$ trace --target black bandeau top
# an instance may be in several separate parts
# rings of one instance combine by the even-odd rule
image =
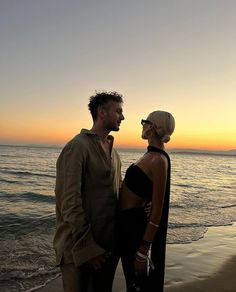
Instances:
[[[131,191],[138,196],[144,198],[148,201],[151,201],[152,195],[152,191],[153,187],[152,182],[150,179],[144,172],[140,167],[134,164],[131,164],[127,170],[125,176],[124,180],[126,185],[130,190]]]

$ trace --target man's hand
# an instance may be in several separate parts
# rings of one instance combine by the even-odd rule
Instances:
[[[101,268],[104,263],[106,262],[106,258],[107,258],[105,254],[101,254],[103,255],[99,255],[91,259],[86,263],[89,268],[97,270]]]

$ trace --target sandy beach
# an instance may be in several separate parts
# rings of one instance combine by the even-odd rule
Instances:
[[[165,282],[165,292],[236,292],[236,224],[232,224],[234,225],[221,227],[210,227],[205,235],[203,239],[189,244],[168,244],[167,247],[166,273]],[[125,292],[125,285],[122,271],[119,264],[117,271],[112,292]],[[63,292],[61,278],[59,277],[38,291],[39,292]]]

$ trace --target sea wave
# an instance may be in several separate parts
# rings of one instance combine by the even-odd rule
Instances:
[[[49,283],[57,278],[61,275],[61,273],[57,273],[59,274],[56,274],[56,276],[51,277],[46,280],[42,285],[39,285],[35,287],[29,289],[24,292],[31,292],[36,291],[44,287]]]
[[[186,206],[184,205],[177,204],[171,203],[170,206],[170,208],[176,208],[185,209]]]
[[[38,193],[30,192],[24,192],[16,194],[12,193],[5,192],[1,192],[0,195],[1,199],[4,199],[11,202],[17,202],[22,200],[30,202],[38,202],[42,203],[43,202],[53,204],[55,203],[55,198],[54,196],[46,195]]]
[[[221,208],[231,208],[236,207],[236,204],[231,204],[233,205],[229,205],[221,206]]]
[[[4,183],[15,184],[23,184],[23,182],[14,180],[11,180],[0,178],[0,182]]]
[[[234,223],[230,220],[225,220],[227,221],[222,221],[211,223],[207,223],[207,222],[203,224],[199,223],[169,223],[168,226],[169,229],[188,228],[204,228],[204,229],[208,227],[221,226],[229,226],[233,224]]]
[[[60,276],[60,272],[59,268],[56,267],[49,270],[47,270],[43,269],[43,268],[33,272],[29,270],[21,271],[13,271],[7,272],[0,276],[0,287],[4,290],[0,290],[5,292],[8,291],[19,291],[30,292],[35,291],[43,287],[50,282]]]
[[[58,267],[54,267],[54,268],[50,270],[46,270],[42,268],[39,269],[39,270],[32,272],[32,270],[28,269],[20,270],[22,271],[16,270],[8,271],[1,273],[0,274],[0,281],[10,280],[15,279],[13,280],[22,279],[30,279],[30,278],[48,275],[54,275],[59,273],[60,271]]]
[[[167,241],[168,244],[187,244],[193,242],[193,241],[197,241],[204,237],[205,232],[206,233],[208,228],[205,226],[180,226],[177,228],[168,228]]]
[[[46,215],[33,217],[33,215],[13,214],[10,213],[6,214],[0,214],[0,227],[1,237],[0,242],[3,241],[3,242],[9,238],[14,239],[20,239],[24,236],[32,234],[37,235],[53,232],[55,226],[55,222],[56,218],[54,213]]]
[[[7,174],[12,174],[18,176],[33,176],[46,177],[55,178],[56,176],[51,174],[45,173],[41,173],[26,171],[12,170],[4,169],[0,169],[0,173]]]

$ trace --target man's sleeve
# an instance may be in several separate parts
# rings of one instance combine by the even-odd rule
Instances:
[[[62,197],[61,210],[62,215],[65,222],[71,225],[72,234],[72,238],[75,243],[72,249],[72,253],[74,262],[76,266],[79,266],[86,262],[92,258],[105,252],[105,250],[95,243],[91,231],[89,222],[87,220],[85,212],[82,205],[81,186],[82,185],[83,169],[86,162],[86,153],[80,145],[74,143],[70,148],[65,150],[61,163],[63,163],[62,171],[61,175],[63,175],[64,185],[63,193]]]

